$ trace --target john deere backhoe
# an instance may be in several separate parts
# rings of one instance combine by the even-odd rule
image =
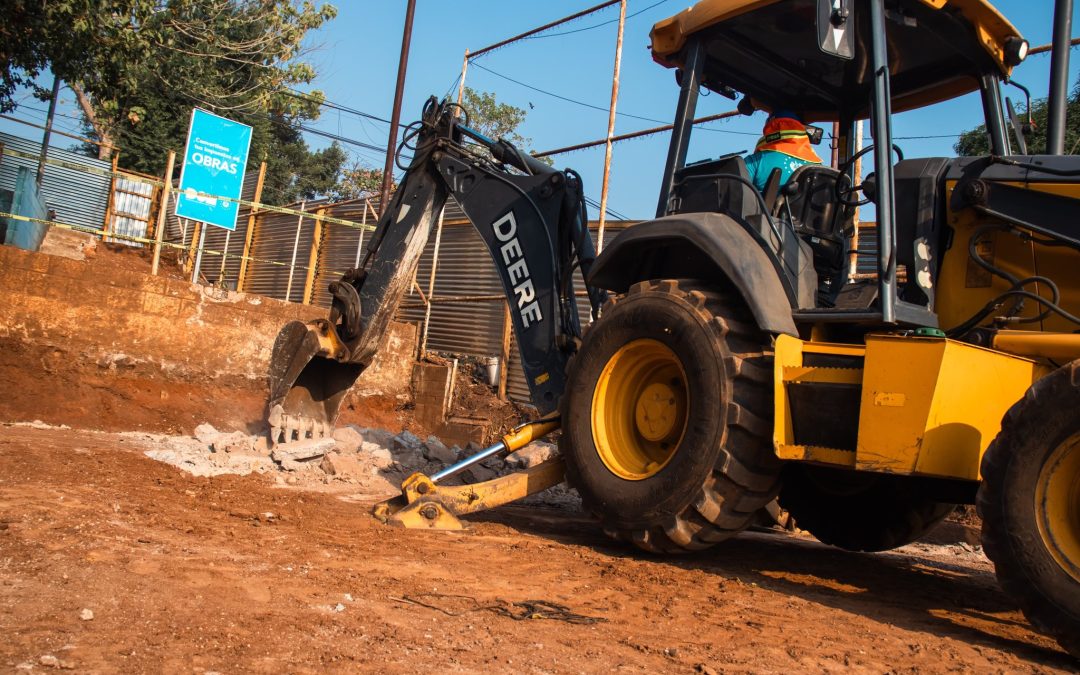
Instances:
[[[401,187],[384,213],[365,265],[333,285],[334,305],[329,321],[286,326],[278,340],[271,375],[271,423],[279,443],[331,429],[342,396],[372,357],[410,279],[437,212],[452,193],[484,238],[504,284],[534,404],[542,417],[481,454],[432,477],[416,475],[406,481],[401,496],[377,507],[377,516],[405,524],[454,524],[456,516],[524,496],[566,477],[611,535],[651,551],[674,552],[707,548],[745,529],[756,512],[777,498],[801,526],[824,542],[851,550],[881,551],[914,541],[961,503],[976,503],[983,520],[983,542],[1003,586],[1035,624],[1080,658],[1080,273],[1080,157],[1014,154],[1010,141],[1024,148],[1023,124],[1003,102],[1002,89],[1029,47],[1014,27],[984,0],[704,0],[652,28],[654,60],[677,71],[680,91],[656,219],[630,227],[594,258],[576,173],[551,170],[503,142],[482,138],[452,106],[430,103],[413,136],[415,151]],[[698,95],[703,88],[737,99],[742,110],[797,110],[807,121],[838,122],[840,167],[806,165],[781,186],[776,175],[758,192],[738,154],[688,165],[687,156]],[[991,154],[972,158],[906,158],[892,137],[892,114],[939,103],[972,92],[981,98]],[[508,450],[561,426],[561,459],[526,474],[474,486],[446,487],[439,481],[484,456]],[[873,202],[876,212],[876,246],[853,249],[855,208]],[[594,321],[586,332],[579,326],[569,277],[577,266],[587,282]],[[875,261],[873,279],[852,277],[852,255]],[[855,124],[868,118],[874,143],[856,151]],[[874,173],[863,180],[853,168],[860,156],[873,161]],[[1064,97],[1060,67],[1050,101],[1060,112]],[[1059,121],[1048,131],[1059,154],[1063,129]],[[1055,48],[1065,55],[1069,17]]]

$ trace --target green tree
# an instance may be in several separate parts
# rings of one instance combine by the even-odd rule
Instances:
[[[330,194],[335,201],[339,201],[378,196],[380,192],[383,178],[383,170],[369,167],[359,160],[354,160],[351,164],[342,169],[339,180]],[[391,190],[396,189],[396,185],[392,184]]]
[[[508,104],[498,102],[494,93],[477,91],[467,86],[463,91],[462,104],[468,114],[468,125],[494,140],[505,139],[528,153],[532,140],[519,134],[518,129],[526,119],[527,111]],[[554,162],[550,158],[541,158],[542,161],[550,165]]]
[[[164,169],[166,150],[183,146],[191,109],[197,106],[253,126],[249,168],[266,159],[269,169],[263,192],[276,203],[313,196],[332,187],[346,155],[338,146],[311,154],[299,133],[300,123],[318,117],[322,93],[296,95],[291,88],[311,82],[316,72],[303,59],[303,38],[337,13],[332,5],[317,5],[308,0],[13,0],[14,8],[0,14],[0,40],[13,36],[14,48],[0,48],[0,63],[5,66],[0,82],[0,107],[12,107],[15,87],[29,84],[47,67],[73,89],[84,117],[86,134],[104,145],[83,148],[105,159],[117,146],[123,168],[157,174]]]
[[[1033,122],[1032,134],[1026,136],[1028,154],[1040,154],[1046,152],[1047,142],[1047,130],[1048,108],[1047,99],[1034,99],[1031,106],[1031,115]],[[1067,154],[1076,154],[1080,147],[1080,81],[1079,79],[1067,102],[1065,138],[1064,146]],[[956,153],[961,156],[975,156],[989,154],[989,140],[985,124],[962,133],[954,146]],[[1028,117],[1025,105],[1021,102],[1017,107],[1017,116],[1022,122],[1026,122]],[[1009,124],[1009,140],[1016,152],[1014,132]]]

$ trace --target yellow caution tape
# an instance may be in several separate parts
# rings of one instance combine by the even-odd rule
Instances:
[[[181,191],[170,188],[176,194],[182,194],[190,198],[193,193],[196,197],[215,199],[231,202],[257,210],[299,216],[310,219],[366,231],[375,231],[375,226],[325,215],[255,202],[195,191]],[[71,170],[109,177],[115,176],[161,188],[165,184],[160,180],[146,178],[123,172],[117,172],[73,163],[58,159],[46,157],[45,162]],[[5,147],[2,154],[37,161],[40,156]]]
[[[153,239],[116,233],[107,233],[95,228],[26,216],[0,211],[0,218],[53,226],[64,229],[82,232],[98,236],[144,244],[159,245],[165,247],[184,250],[189,249],[189,245],[179,244],[166,241],[157,242]],[[266,264],[305,270],[310,269],[306,266],[290,264],[278,261],[253,257],[196,247],[195,250],[214,255],[231,257],[235,259],[247,260]]]

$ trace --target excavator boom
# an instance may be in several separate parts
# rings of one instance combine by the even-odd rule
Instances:
[[[361,268],[350,270],[329,287],[333,300],[329,318],[308,323],[292,322],[284,327],[275,341],[269,371],[270,397],[267,416],[274,443],[322,437],[331,433],[343,397],[377,353],[387,329],[411,283],[434,223],[452,195],[484,240],[499,273],[510,308],[519,351],[534,404],[543,416],[555,411],[563,391],[565,365],[582,335],[570,275],[576,266],[586,276],[596,254],[587,224],[580,178],[573,171],[559,171],[527,155],[505,141],[487,138],[457,120],[458,107],[431,98],[406,137],[414,153],[402,182],[381,216]],[[588,288],[594,317],[607,296],[602,290]]]

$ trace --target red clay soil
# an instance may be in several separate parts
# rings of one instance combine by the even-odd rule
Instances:
[[[9,668],[54,665],[86,672],[483,672],[516,673],[595,672],[947,672],[1069,672],[1077,666],[1048,639],[1034,632],[999,590],[986,559],[958,548],[924,547],[877,555],[851,555],[794,536],[750,534],[710,552],[670,559],[643,555],[609,541],[587,519],[512,507],[493,513],[463,534],[408,531],[383,527],[366,514],[370,496],[276,488],[267,476],[195,478],[140,455],[131,438],[74,431],[0,427],[0,662]],[[535,619],[512,619],[529,600],[563,605],[570,614],[534,612]]]
[[[236,377],[190,380],[174,372],[165,374],[155,364],[129,359],[94,361],[83,352],[58,345],[29,345],[18,339],[0,339],[0,421],[41,421],[53,424],[108,431],[133,430],[190,434],[198,424],[209,423],[221,430],[237,430],[253,433],[263,432],[268,390],[265,381]],[[404,424],[399,401],[391,397],[369,397],[360,402],[347,401],[341,412],[340,422],[400,430]]]

